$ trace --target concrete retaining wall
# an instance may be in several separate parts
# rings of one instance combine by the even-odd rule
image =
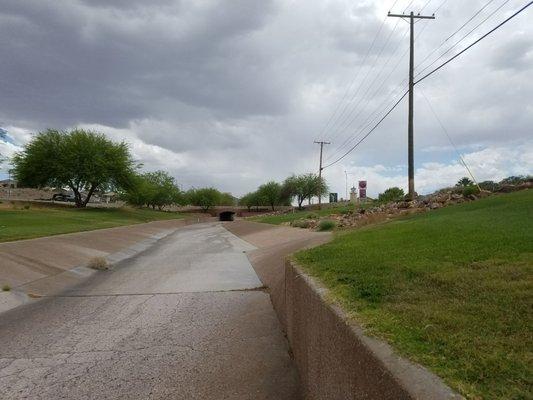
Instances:
[[[451,390],[436,376],[425,369],[395,355],[389,345],[380,341],[367,337],[358,326],[348,320],[341,309],[334,305],[329,304],[325,296],[327,290],[318,284],[291,261],[287,261],[285,271],[284,311],[280,319],[285,328],[288,339],[292,349],[304,389],[306,399],[334,400],[357,399],[392,399],[396,400],[407,399],[441,400],[462,398]]]

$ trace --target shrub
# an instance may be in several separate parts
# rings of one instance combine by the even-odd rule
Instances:
[[[307,229],[310,226],[310,222],[307,220],[302,219],[300,220],[296,220],[291,222],[291,226],[301,228]]]
[[[321,231],[328,231],[334,229],[336,226],[336,222],[332,220],[321,220],[318,226],[318,230]]]
[[[500,186],[499,185],[499,184],[493,181],[488,180],[479,183],[479,187],[483,190],[494,192],[498,190]]]
[[[107,270],[109,267],[107,260],[105,257],[94,257],[89,261],[88,265],[90,269],[91,268],[97,270]]]
[[[530,178],[530,177],[529,177],[521,175],[517,176],[512,176],[505,178],[501,181],[500,182],[501,185],[519,185],[527,182]]]
[[[405,195],[403,189],[396,187],[392,187],[387,189],[383,192],[384,193],[379,194],[378,200],[382,202],[399,201],[403,199]]]
[[[456,186],[461,187],[467,187],[472,186],[474,182],[470,179],[467,177],[463,177],[457,182]]]
[[[306,215],[306,218],[309,219],[316,219],[320,216],[318,214],[314,213],[310,213]]]
[[[465,187],[462,192],[463,196],[467,197],[472,195],[476,195],[480,192],[478,187],[473,185],[471,185]]]
[[[2,291],[10,291],[11,289],[10,285],[6,284],[5,283],[2,287]]]

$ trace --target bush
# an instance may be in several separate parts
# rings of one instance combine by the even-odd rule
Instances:
[[[522,176],[524,175],[520,175],[518,176],[512,176],[505,178],[501,181],[500,180],[500,185],[519,185],[527,182],[532,177]]]
[[[476,195],[480,192],[478,187],[473,185],[471,185],[465,187],[462,192],[463,196],[467,197],[472,195]]]
[[[318,226],[318,230],[321,231],[328,231],[334,229],[336,226],[336,222],[332,220],[321,220]]]
[[[468,187],[473,185],[474,183],[471,179],[467,177],[463,177],[457,182],[456,186],[461,187]]]
[[[302,228],[306,229],[309,228],[310,224],[311,223],[307,220],[302,219],[300,220],[296,220],[291,222],[291,226],[294,227]]]
[[[405,195],[403,189],[396,187],[392,187],[387,189],[383,192],[384,193],[379,194],[378,200],[381,202],[399,201],[403,199]]]
[[[314,213],[310,213],[306,215],[306,218],[309,219],[316,219],[320,216],[318,214]]]
[[[90,268],[97,270],[106,270],[109,268],[108,263],[106,258],[102,257],[94,257],[89,261],[88,266]]]
[[[12,290],[11,289],[10,285],[6,284],[5,283],[2,287],[2,291],[6,291],[5,292]]]
[[[484,181],[479,183],[479,187],[483,190],[494,192],[498,190],[500,186],[499,185],[499,184],[493,181],[487,180],[489,181]]]

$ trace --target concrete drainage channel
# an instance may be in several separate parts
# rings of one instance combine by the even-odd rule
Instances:
[[[16,287],[9,291],[4,291],[0,292],[0,314],[22,305],[34,302],[43,298],[57,295],[65,291],[67,291],[83,283],[89,278],[95,275],[98,271],[89,266],[92,260],[88,262],[62,271],[58,273],[42,277]],[[180,225],[169,229],[165,229],[147,236],[146,238],[120,250],[112,253],[104,257],[95,257],[103,259],[106,265],[106,269],[114,266],[138,255],[153,247],[158,242],[172,234],[181,227],[207,221],[201,218],[188,220],[180,220]],[[97,231],[88,231],[81,234],[90,234]],[[121,227],[117,229],[128,228],[126,227]],[[112,230],[118,228],[109,228]]]
[[[395,355],[390,346],[381,341],[365,336],[361,328],[349,320],[343,310],[326,300],[327,289],[320,285],[292,261],[287,261],[285,271],[284,311],[280,318],[290,344],[304,390],[306,399],[395,399],[446,400],[463,398],[445,385],[441,379],[422,367]]]
[[[91,268],[86,265],[80,265],[55,275],[50,276],[28,283],[8,292],[3,292],[0,301],[0,313],[45,297],[53,296],[84,281],[99,271]],[[148,238],[129,247],[104,257],[110,269],[116,264],[138,255],[151,247],[160,240],[175,232],[179,228],[171,229],[152,235]]]

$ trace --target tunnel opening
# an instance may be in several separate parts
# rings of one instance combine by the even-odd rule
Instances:
[[[219,214],[219,220],[222,221],[234,221],[234,218],[235,212],[231,211],[224,211]]]

